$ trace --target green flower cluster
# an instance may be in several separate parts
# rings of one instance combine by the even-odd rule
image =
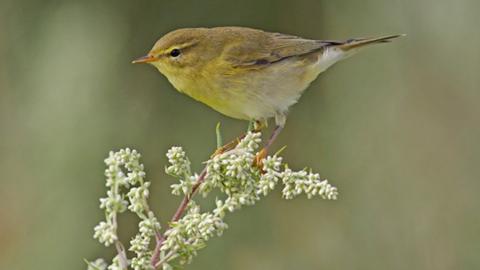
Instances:
[[[107,192],[107,197],[100,199],[100,208],[105,210],[105,221],[101,221],[94,229],[94,238],[98,239],[100,243],[108,246],[115,243],[120,254],[116,257],[108,268],[109,270],[124,269],[129,265],[136,270],[145,269],[149,269],[152,252],[150,248],[151,239],[160,231],[161,227],[153,212],[149,210],[148,202],[150,182],[145,181],[145,177],[144,166],[140,162],[141,155],[135,150],[127,148],[114,153],[110,152],[109,156],[105,161],[107,168],[105,172],[106,179],[106,185],[109,189]],[[130,241],[130,246],[129,250],[137,255],[130,260],[127,260],[125,252],[118,239],[117,230],[117,215],[126,211],[127,209],[136,214],[140,219],[138,234]],[[93,263],[89,263],[90,268],[102,270],[106,268],[106,264],[99,259]]]
[[[215,208],[210,212],[200,213],[200,208],[194,204],[190,204],[190,211],[181,219],[177,222],[173,222],[171,227],[165,234],[167,239],[162,249],[168,256],[166,262],[179,258],[179,264],[189,263],[201,248],[205,247],[205,243],[212,235],[221,235],[228,225],[223,221],[227,212],[232,212],[239,209],[245,205],[252,205],[270,192],[280,182],[284,183],[283,195],[286,199],[290,199],[302,193],[307,194],[308,198],[318,195],[325,199],[337,199],[337,189],[329,184],[327,180],[320,180],[319,175],[303,170],[296,172],[289,169],[287,165],[282,163],[282,158],[277,155],[267,157],[262,161],[263,165],[261,169],[254,165],[255,154],[261,143],[261,134],[249,132],[238,144],[234,149],[214,157],[207,161],[205,177],[199,188],[200,193],[205,197],[214,189],[218,189],[225,195],[225,199],[217,199]],[[198,175],[191,175],[190,163],[183,149],[179,147],[173,147],[167,154],[170,165],[166,170],[169,174],[178,178],[180,183],[172,185],[172,193],[176,195],[182,194],[189,194],[197,181]]]
[[[192,201],[185,216],[178,221],[171,223],[171,228],[165,232],[166,239],[162,246],[161,250],[166,254],[163,259],[165,262],[164,268],[168,267],[168,262],[178,258],[180,264],[190,263],[193,257],[196,256],[198,251],[206,246],[206,242],[214,235],[220,236],[228,226],[220,217],[214,214],[207,212],[202,213],[199,206],[198,206]]]

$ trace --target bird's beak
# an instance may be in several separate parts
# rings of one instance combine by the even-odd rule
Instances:
[[[153,56],[149,55],[145,55],[147,56],[143,56],[136,59],[131,62],[135,64],[138,63],[147,63],[152,62],[157,60],[157,58]]]

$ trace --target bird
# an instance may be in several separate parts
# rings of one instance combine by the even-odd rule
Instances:
[[[404,34],[389,35],[370,38],[352,38],[345,40],[324,40],[308,39],[293,35],[245,27],[230,26],[228,27],[198,28],[184,28],[171,31],[160,38],[146,55],[132,61],[132,63],[147,63],[153,65],[179,91],[231,118],[254,121],[261,130],[271,118],[275,118],[275,129],[263,148],[258,154],[257,159],[265,157],[269,148],[285,125],[289,108],[296,103],[307,88],[320,74],[336,63],[353,55],[363,48],[376,44],[388,42]],[[231,147],[231,143],[224,147]]]

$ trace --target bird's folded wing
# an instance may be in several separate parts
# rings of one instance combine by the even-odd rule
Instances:
[[[233,67],[236,68],[252,68],[256,69],[265,67],[291,57],[304,55],[323,49],[325,46],[335,44],[337,41],[329,41],[309,40],[294,36],[277,33],[258,32],[251,34],[256,36],[250,36],[244,39],[240,39],[229,47],[225,49],[223,59]]]

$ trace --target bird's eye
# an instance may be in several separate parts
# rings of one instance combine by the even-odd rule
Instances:
[[[170,53],[170,56],[174,57],[178,57],[181,53],[182,52],[178,49],[172,49]]]

